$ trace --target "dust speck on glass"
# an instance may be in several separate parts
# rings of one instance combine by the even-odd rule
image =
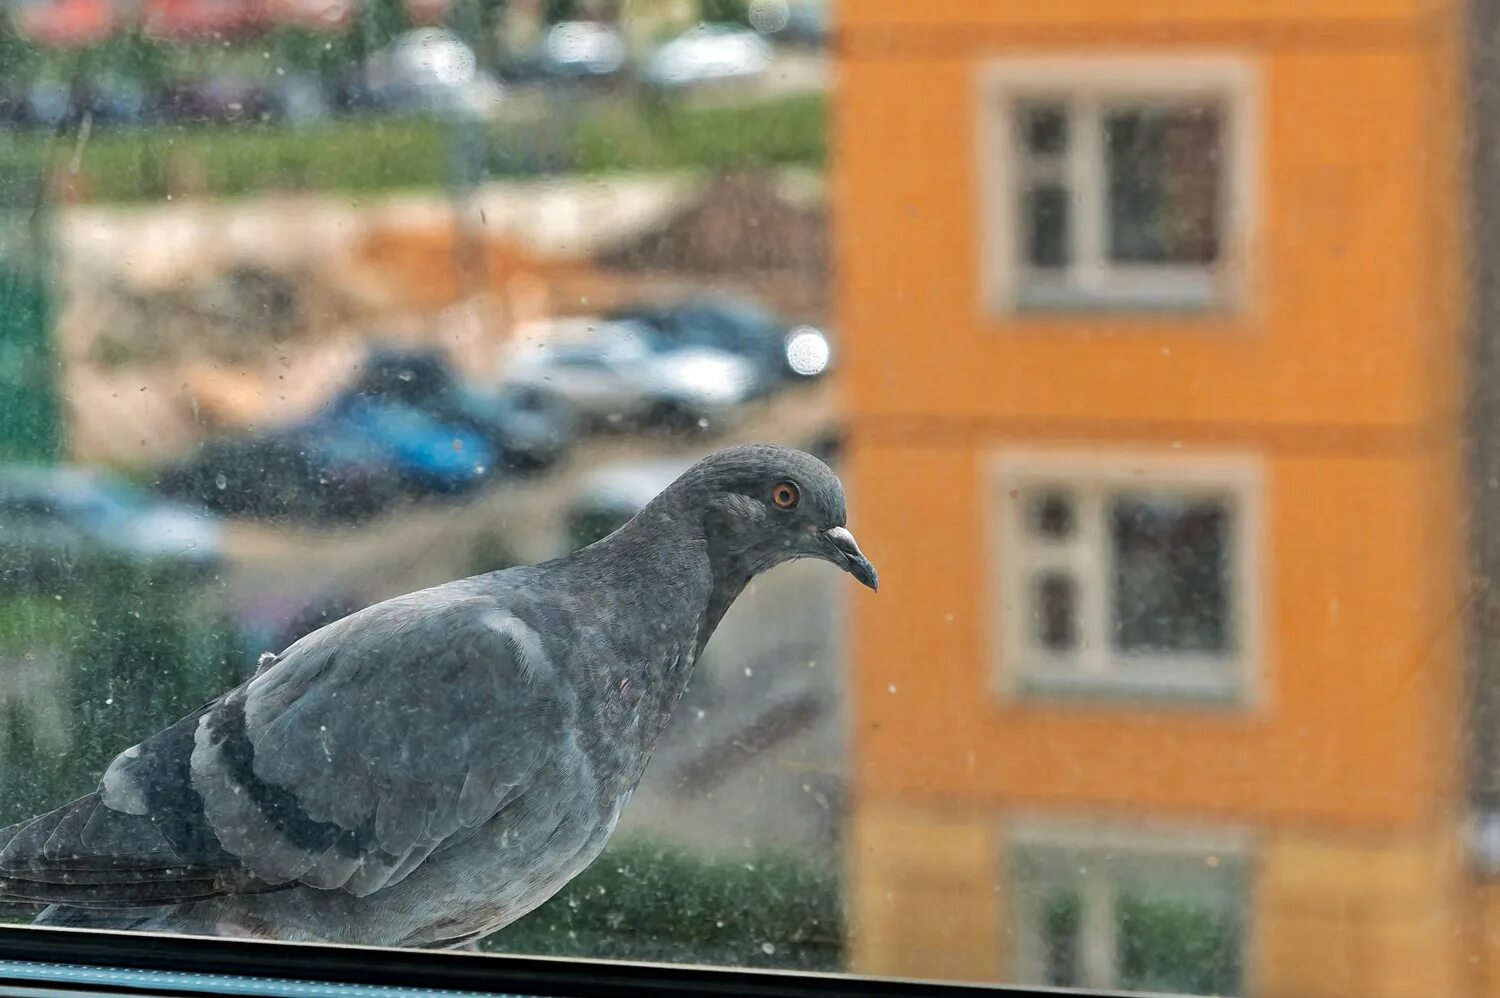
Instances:
[[[817,0],[13,0],[0,10],[0,915],[13,922],[1195,994],[1294,996],[1500,995],[1500,644],[1492,633],[1500,542],[1500,3],[1329,1],[1205,10],[1166,3]]]

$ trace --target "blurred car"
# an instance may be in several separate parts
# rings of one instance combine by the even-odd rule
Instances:
[[[487,118],[493,115],[503,97],[503,89],[497,80],[479,68],[474,51],[453,33],[443,29],[427,27],[408,32],[398,37],[386,48],[371,56],[365,67],[367,93],[385,110],[428,113],[457,118]]]
[[[585,479],[579,492],[570,502],[564,516],[564,550],[571,551],[586,546],[606,536],[629,520],[667,486],[692,465],[693,459],[672,458],[615,464],[598,469]]]
[[[810,47],[826,46],[831,30],[831,12],[828,0],[751,0],[748,11],[750,23],[758,31],[778,41]]]
[[[268,109],[275,119],[296,126],[315,124],[329,117],[331,103],[321,83],[313,76],[301,74],[288,74],[272,78],[265,87],[265,98]]]
[[[161,120],[184,124],[222,123],[266,120],[274,115],[273,97],[260,82],[248,76],[235,73],[217,73],[211,75],[180,81],[158,94],[154,115]]]
[[[756,365],[741,356],[709,346],[665,343],[646,325],[627,321],[571,320],[536,334],[522,331],[503,372],[508,387],[558,399],[573,409],[583,423],[595,426],[617,425],[684,431],[719,427],[729,420],[740,405],[761,393]]]
[[[393,401],[357,396],[342,401],[328,416],[318,422],[323,440],[348,449],[353,454],[366,449],[373,458],[389,460],[406,491],[418,494],[457,494],[478,486],[494,469],[497,450],[475,431],[441,421],[413,407]]]
[[[26,87],[20,100],[20,116],[25,123],[36,127],[61,128],[71,124],[81,117],[81,96],[63,80],[42,78],[35,81]]]
[[[161,500],[121,479],[88,469],[29,466],[0,467],[0,576],[10,581],[33,578],[57,579],[110,564],[125,564],[199,574],[213,571],[220,564],[222,531],[218,523],[202,511]]]
[[[674,346],[703,346],[740,355],[756,365],[760,387],[769,392],[785,383],[821,377],[831,365],[831,347],[827,334],[812,326],[789,326],[752,302],[732,298],[704,298],[673,304],[640,304],[616,310],[606,317],[612,320],[638,323],[649,327],[663,343]]]
[[[612,25],[593,21],[565,21],[554,24],[547,32],[529,64],[533,76],[556,79],[578,79],[610,77],[620,72],[626,64],[627,48],[624,37]]]
[[[643,79],[658,87],[669,88],[709,82],[753,78],[769,69],[775,58],[771,45],[755,31],[733,24],[707,23],[697,26],[663,44],[650,54],[643,72]]]
[[[294,427],[207,441],[189,458],[162,471],[155,486],[165,495],[198,503],[223,514],[268,519],[358,521],[382,511],[401,494],[400,483],[393,461],[358,442],[325,432],[320,425]]]
[[[141,125],[149,121],[152,113],[152,99],[143,85],[121,73],[105,73],[96,78],[87,89],[84,96],[85,107],[91,117],[93,127],[125,127]]]
[[[496,449],[497,467],[514,470],[539,470],[556,462],[570,446],[577,433],[570,410],[545,393],[503,389],[486,396],[464,386],[437,350],[375,349],[367,356],[355,380],[343,395],[385,399],[406,404],[446,424],[477,432]]]

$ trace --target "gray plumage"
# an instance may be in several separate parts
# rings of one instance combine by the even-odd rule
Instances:
[[[0,899],[46,906],[37,922],[401,946],[453,946],[494,931],[541,904],[597,857],[621,815],[702,650],[727,608],[756,574],[796,557],[833,561],[874,589],[876,574],[848,534],[843,489],[832,471],[809,454],[754,444],[718,452],[691,468],[622,528],[597,543],[561,559],[456,581],[380,603],[321,628],[261,663],[252,679],[114,758],[95,792],[48,814],[0,831]]]

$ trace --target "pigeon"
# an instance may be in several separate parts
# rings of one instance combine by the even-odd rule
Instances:
[[[94,793],[0,832],[0,900],[34,906],[39,924],[422,948],[462,947],[506,925],[543,903],[597,858],[618,822],[704,647],[726,611],[755,576],[793,558],[831,561],[874,591],[879,577],[847,528],[844,489],[833,471],[809,453],[755,443],[718,451],[695,464],[610,536],[562,558],[459,580],[381,602],[326,625],[261,661],[251,679],[113,758]]]

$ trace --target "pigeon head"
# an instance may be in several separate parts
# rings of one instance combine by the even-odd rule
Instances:
[[[718,451],[697,463],[665,490],[659,500],[670,506],[678,517],[699,517],[717,571],[749,578],[788,560],[814,557],[836,565],[873,590],[878,587],[878,574],[848,529],[846,501],[841,481],[825,463],[800,450],[769,445],[746,445]]]

